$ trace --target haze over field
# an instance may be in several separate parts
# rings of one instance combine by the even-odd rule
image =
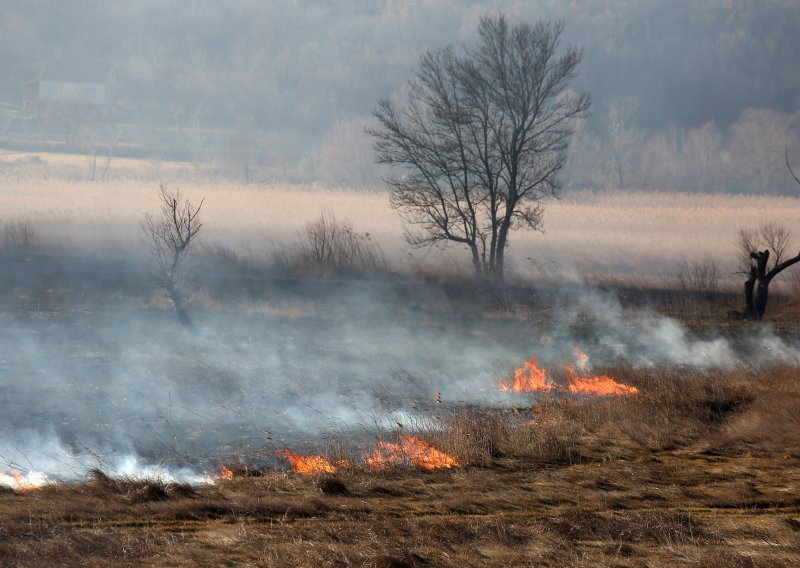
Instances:
[[[73,114],[32,120],[5,106],[0,145],[48,145],[86,153],[114,151],[146,157],[156,164],[176,156],[224,176],[250,180],[313,181],[339,185],[380,187],[381,170],[373,166],[369,140],[363,132],[378,97],[399,97],[425,49],[473,44],[479,17],[486,12],[506,12],[513,22],[562,17],[565,22],[564,44],[583,46],[586,56],[571,87],[592,94],[594,108],[583,131],[575,138],[567,178],[568,187],[606,189],[675,189],[707,192],[786,193],[792,190],[781,161],[785,145],[798,152],[799,55],[800,4],[792,0],[680,2],[600,0],[574,2],[497,0],[489,2],[462,0],[347,0],[333,4],[311,0],[267,2],[162,2],[110,3],[97,0],[0,2],[0,102],[21,106],[25,82],[35,81],[46,64],[60,58],[98,58],[112,65],[115,76],[113,113],[101,119]]]

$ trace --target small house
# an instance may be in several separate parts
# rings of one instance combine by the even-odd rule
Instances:
[[[109,108],[113,102],[115,83],[114,67],[109,63],[95,58],[73,57],[61,57],[44,63],[37,79],[24,84],[24,103],[27,110],[39,110],[43,107],[56,106],[63,104],[82,104],[90,106]]]

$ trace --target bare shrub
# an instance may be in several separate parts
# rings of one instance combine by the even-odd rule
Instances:
[[[684,259],[678,264],[678,272],[675,278],[676,287],[682,292],[697,293],[710,296],[719,290],[720,272],[718,265],[712,258],[706,258],[701,260],[697,260],[690,262]]]
[[[324,276],[378,272],[386,270],[387,264],[380,246],[372,240],[369,233],[360,233],[355,231],[351,222],[337,220],[331,212],[324,210],[318,219],[307,224],[301,239],[292,256],[284,260],[293,271]]]
[[[23,259],[29,256],[36,245],[36,238],[34,228],[30,221],[26,220],[19,220],[6,223],[3,232],[3,253],[8,257],[19,259]]]
[[[199,248],[198,254],[205,263],[211,268],[226,271],[232,271],[238,274],[243,272],[246,266],[245,259],[232,248],[227,246],[216,244],[207,244]]]

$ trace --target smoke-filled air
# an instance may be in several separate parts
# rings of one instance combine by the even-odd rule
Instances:
[[[0,0],[0,565],[463,566],[770,566],[798,564],[800,414],[800,3],[788,0],[626,1],[406,0],[156,2]]]

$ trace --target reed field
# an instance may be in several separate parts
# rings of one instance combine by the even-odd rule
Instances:
[[[159,179],[179,188],[193,200],[205,199],[203,214],[205,243],[230,247],[242,253],[268,255],[294,241],[307,223],[319,217],[323,209],[353,224],[355,230],[367,233],[382,246],[390,261],[401,270],[428,264],[460,270],[468,269],[468,256],[452,246],[446,251],[411,250],[403,239],[403,220],[391,209],[385,191],[359,191],[303,185],[238,183],[192,179],[188,166],[172,165],[161,177],[149,175],[143,180],[82,181],[25,169],[25,174],[0,176],[0,198],[4,203],[3,220],[29,219],[41,236],[55,246],[74,246],[91,251],[135,251],[141,249],[139,224],[145,213],[156,208]],[[673,275],[679,262],[714,259],[724,279],[730,279],[737,268],[735,243],[739,230],[767,221],[794,227],[800,207],[800,198],[740,195],[637,192],[597,193],[573,190],[547,203],[543,233],[516,231],[512,235],[509,253],[511,273],[523,277],[549,275],[572,278],[590,275],[608,275],[655,279]],[[187,174],[176,177],[174,170]]]

